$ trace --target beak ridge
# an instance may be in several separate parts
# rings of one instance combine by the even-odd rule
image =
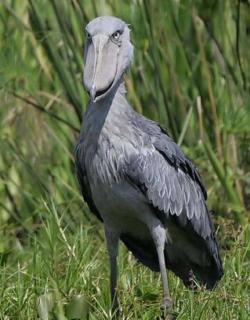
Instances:
[[[108,41],[108,37],[105,35],[96,35],[98,36],[94,36],[92,40],[93,42],[95,54],[94,71],[93,73],[92,84],[90,91],[90,96],[92,100],[94,100],[96,96],[97,89],[96,86],[96,82],[99,72],[100,68],[101,70],[102,56],[102,52],[103,48],[107,42]]]
[[[85,58],[84,73],[83,81],[86,89],[92,102],[95,102],[107,92],[112,86],[115,80],[117,69],[119,48],[109,41],[109,36],[105,34],[98,34],[93,36],[91,42],[89,42],[86,52]]]

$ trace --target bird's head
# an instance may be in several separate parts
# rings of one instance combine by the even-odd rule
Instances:
[[[130,41],[129,29],[126,23],[118,18],[110,16],[101,16],[90,21],[86,27],[86,40],[84,58],[84,85],[91,98],[94,102],[101,99],[109,93],[115,86],[120,79],[127,68],[132,58],[133,52],[133,47]]]

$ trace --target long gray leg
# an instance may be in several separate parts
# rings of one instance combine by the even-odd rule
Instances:
[[[172,301],[171,300],[169,291],[168,284],[166,269],[164,253],[164,249],[166,240],[166,231],[163,225],[159,222],[153,224],[150,228],[153,239],[156,247],[158,258],[160,270],[163,286],[163,301],[161,306],[163,310],[171,309],[172,305]]]
[[[118,314],[118,302],[116,289],[117,279],[117,258],[118,252],[119,234],[110,228],[105,226],[105,233],[110,263],[110,289],[112,308],[112,312],[113,316]]]

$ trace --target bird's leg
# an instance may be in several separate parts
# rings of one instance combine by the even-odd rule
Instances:
[[[160,270],[163,286],[163,301],[161,307],[164,311],[170,310],[172,306],[172,302],[170,296],[168,285],[168,281],[167,277],[165,261],[164,253],[164,249],[166,240],[166,231],[164,227],[161,223],[158,223],[152,227],[151,228],[151,233],[156,247],[158,258]]]
[[[105,233],[110,263],[110,289],[112,308],[112,314],[114,317],[118,315],[118,302],[116,289],[117,279],[117,258],[118,252],[119,234],[110,228],[106,227],[105,228]]]

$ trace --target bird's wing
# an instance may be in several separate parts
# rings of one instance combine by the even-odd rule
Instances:
[[[74,151],[75,159],[75,164],[77,177],[81,190],[82,195],[85,201],[88,205],[91,211],[98,219],[102,221],[102,220],[101,216],[93,200],[89,183],[85,167],[84,160],[83,152],[82,141],[81,141],[77,143],[77,144]]]
[[[174,217],[177,223],[182,227],[187,227],[205,239],[213,233],[213,228],[205,202],[206,198],[206,192],[197,169],[161,127],[158,126],[153,122],[149,120],[142,130],[147,130],[148,135],[153,144],[153,149],[146,148],[138,155],[133,156],[128,167],[128,178],[135,185],[141,189],[152,206],[157,209],[158,215],[162,215],[162,218]]]
[[[221,277],[223,273],[218,247],[214,233],[214,228],[205,202],[206,198],[206,192],[196,168],[175,143],[168,136],[165,131],[153,122],[148,123],[144,121],[144,128],[137,121],[137,127],[146,132],[151,143],[145,145],[144,149],[131,157],[127,170],[127,179],[134,187],[139,188],[146,198],[153,211],[169,231],[170,239],[165,248],[166,260],[167,266],[175,272],[183,280],[186,285],[190,285],[189,271],[193,271],[197,279],[209,288],[213,288],[216,283]]]

